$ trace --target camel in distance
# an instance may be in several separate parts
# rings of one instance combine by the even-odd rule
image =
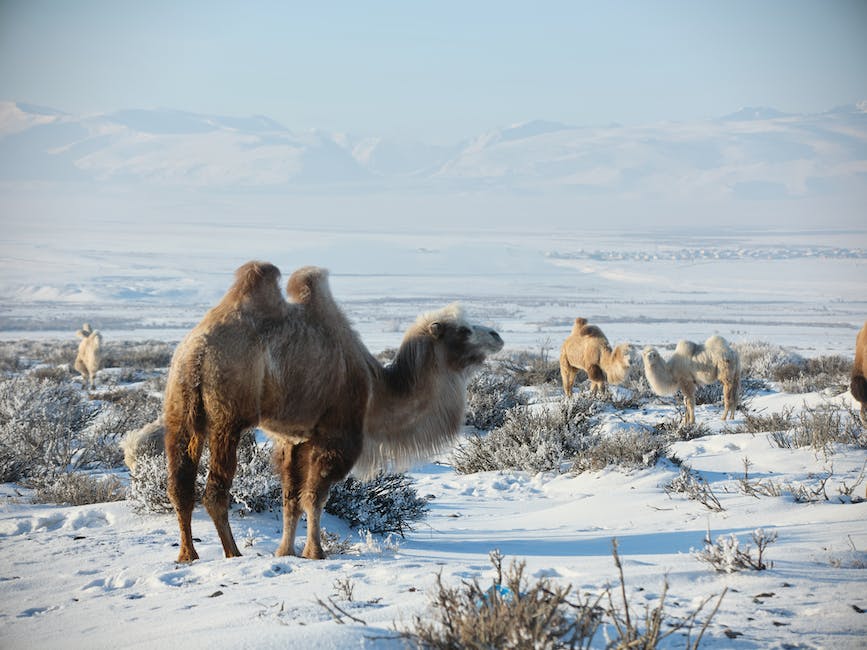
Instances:
[[[90,389],[94,388],[96,374],[102,363],[102,334],[97,330],[92,330],[90,323],[83,323],[82,328],[75,333],[80,340],[74,367],[83,377],[85,385]]]
[[[177,514],[180,532],[179,562],[197,560],[191,529],[196,470],[206,440],[210,447],[210,467],[202,502],[215,524],[226,557],[240,556],[228,520],[229,492],[237,466],[237,448],[242,432],[258,425],[275,442],[275,462],[282,478],[283,534],[275,555],[293,555],[296,528],[302,511],[307,515],[307,537],[301,556],[317,559],[325,557],[320,543],[320,517],[331,486],[351,471],[368,478],[383,469],[399,470],[444,448],[456,436],[464,420],[466,386],[472,372],[504,344],[495,330],[468,322],[456,304],[422,316],[408,329],[393,361],[384,366],[368,351],[331,295],[327,269],[306,266],[291,274],[287,286],[288,301],[279,290],[280,269],[270,263],[252,261],[238,268],[233,286],[176,348],[167,380],[164,408],[165,443],[168,460],[168,492]]]
[[[679,341],[673,354],[666,362],[655,348],[648,346],[642,351],[645,373],[652,389],[658,396],[672,395],[679,389],[682,393],[686,411],[684,423],[691,424],[695,422],[695,392],[697,384],[709,384],[720,380],[723,386],[724,408],[722,419],[735,418],[740,380],[740,364],[738,355],[721,336],[714,335],[707,339],[703,345],[685,340]]]
[[[630,368],[630,345],[625,343],[618,345],[613,350],[601,329],[594,325],[589,325],[585,318],[576,318],[572,331],[561,346],[560,359],[560,368],[563,390],[567,397],[571,395],[578,369],[585,370],[591,382],[591,394],[604,395],[607,383],[619,384],[623,382]]]
[[[854,365],[851,373],[850,390],[852,395],[860,404],[860,419],[863,426],[867,427],[867,378],[867,335],[867,320],[864,325],[857,335],[856,339]]]

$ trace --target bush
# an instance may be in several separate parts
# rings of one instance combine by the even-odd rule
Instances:
[[[152,340],[134,342],[125,341],[117,342],[109,341],[104,345],[103,360],[103,367],[135,368],[149,370],[167,368],[170,364],[176,343],[171,343]]]
[[[324,511],[344,519],[352,528],[365,529],[375,534],[397,533],[403,537],[406,531],[412,530],[412,523],[424,517],[428,509],[427,501],[419,497],[412,485],[412,480],[404,474],[381,474],[372,480],[363,482],[351,477],[333,486]]]
[[[603,469],[612,466],[628,469],[635,469],[652,467],[668,453],[669,444],[665,437],[646,431],[619,431],[613,434],[604,436],[596,436],[588,441],[577,453],[571,471],[580,472]]]
[[[740,549],[738,537],[733,533],[728,536],[720,535],[715,543],[710,540],[710,531],[708,531],[704,540],[704,549],[695,553],[697,559],[710,565],[718,572],[730,573],[746,569],[761,571],[769,568],[773,565],[765,562],[764,554],[768,546],[776,541],[778,534],[774,531],[768,534],[761,528],[752,532],[752,540],[756,545],[757,557],[753,557],[749,546]]]
[[[115,476],[101,477],[95,477],[90,474],[79,472],[60,475],[56,478],[37,486],[33,500],[36,503],[49,503],[65,505],[85,505],[124,500],[126,496],[126,490],[121,481]]]
[[[24,375],[0,382],[0,481],[48,481],[59,475],[99,464],[99,443],[87,429],[98,416],[98,406],[85,399],[79,389],[71,384],[61,384]]]
[[[832,452],[831,445],[838,443],[867,447],[867,436],[861,435],[858,417],[850,410],[832,406],[826,407],[804,408],[795,419],[793,428],[788,431],[780,431],[774,434],[772,438],[777,445],[782,448],[799,447],[811,447],[828,455]]]
[[[495,551],[490,554],[497,576],[489,587],[482,587],[476,579],[457,588],[446,587],[439,574],[432,604],[433,616],[416,616],[412,630],[403,635],[420,647],[439,649],[490,649],[534,648],[545,649],[582,647],[595,635],[604,613],[599,604],[601,597],[592,602],[589,597],[576,604],[569,601],[571,586],[556,586],[548,578],[541,578],[531,585],[524,575],[525,563],[512,563],[504,575],[501,555]]]
[[[486,369],[473,377],[468,384],[467,389],[466,412],[466,423],[479,429],[488,431],[503,425],[508,410],[524,403],[519,393],[520,386],[512,373],[502,370],[498,372]]]
[[[799,355],[772,343],[760,342],[733,343],[733,347],[739,355],[742,377],[773,379],[776,370],[783,366],[803,363],[803,358]]]
[[[562,464],[571,460],[585,445],[585,439],[594,429],[594,416],[600,408],[599,403],[585,396],[576,396],[561,401],[558,410],[536,407],[518,406],[507,411],[503,425],[484,436],[475,435],[468,438],[453,451],[452,464],[456,472],[465,474],[483,471],[508,470],[522,470],[535,473],[545,471],[562,471]]]
[[[614,589],[609,585],[597,596],[572,594],[571,586],[563,587],[544,577],[531,584],[524,576],[524,563],[512,563],[504,575],[501,553],[494,551],[489,556],[497,574],[489,588],[482,587],[477,580],[465,581],[457,588],[446,587],[439,575],[431,607],[433,611],[414,618],[413,629],[400,634],[414,646],[442,650],[471,649],[529,649],[553,650],[595,647],[593,639],[602,627],[606,648],[638,648],[652,650],[673,634],[684,633],[687,639],[686,647],[694,650],[699,647],[703,635],[718,610],[726,591],[722,592],[694,640],[689,639],[701,612],[712,598],[706,598],[686,617],[666,617],[667,582],[656,606],[645,605],[643,622],[627,599],[625,578],[616,540],[612,540],[615,565],[618,571],[620,603],[615,604]]]
[[[725,511],[709,484],[696,472],[685,466],[681,466],[679,475],[663,487],[667,494],[671,495],[672,493],[683,494],[689,499],[697,501],[712,511],[718,512]]]

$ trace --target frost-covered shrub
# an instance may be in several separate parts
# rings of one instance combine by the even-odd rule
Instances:
[[[576,455],[572,467],[572,471],[580,472],[603,469],[612,466],[628,469],[652,467],[668,452],[669,444],[665,437],[646,431],[618,431],[608,435],[598,435],[586,441]]]
[[[753,412],[746,412],[743,419],[743,423],[734,430],[738,433],[767,433],[787,431],[794,425],[794,419],[792,414],[793,408],[785,407],[778,413],[765,414]]]
[[[584,446],[586,437],[590,435],[595,425],[594,416],[600,408],[598,401],[582,396],[561,400],[558,410],[520,405],[507,411],[503,425],[485,435],[475,435],[466,439],[452,454],[452,464],[456,472],[465,474],[474,472],[512,469],[536,473],[544,471],[561,471],[563,464],[570,461]]]
[[[867,436],[863,435],[857,416],[850,410],[832,406],[826,407],[804,408],[794,420],[794,425],[790,430],[777,432],[772,438],[777,445],[784,448],[795,447],[811,447],[826,454],[831,453],[833,442],[867,447]]]
[[[103,367],[146,369],[149,370],[169,367],[176,344],[152,340],[134,342],[126,341],[107,341],[104,346],[103,357]]]
[[[723,402],[723,388],[721,382],[716,381],[710,384],[700,384],[696,387],[695,396],[695,405],[715,404]]]
[[[805,359],[798,363],[787,364],[778,368],[774,374],[773,379],[779,382],[784,391],[792,393],[802,393],[819,391],[828,388],[832,389],[836,392],[843,392],[848,388],[849,376],[852,365],[851,360],[838,356],[821,356],[815,358]]]
[[[251,432],[245,432],[238,449],[238,466],[230,493],[231,500],[245,512],[260,512],[280,506],[281,485],[271,463],[271,443],[261,446],[257,445]],[[150,512],[157,513],[170,512],[172,507],[167,494],[167,458],[161,448],[155,453],[147,453],[147,449],[140,449],[134,467],[130,472],[130,483],[127,496],[136,512]],[[196,481],[196,500],[200,499],[205,487],[209,460],[209,450],[205,448],[198,466]]]
[[[402,634],[414,646],[439,650],[468,649],[480,650],[489,648],[506,649],[533,648],[549,650],[588,647],[600,624],[604,613],[600,597],[593,602],[589,596],[582,597],[571,594],[571,586],[561,586],[544,577],[531,584],[524,576],[525,564],[513,562],[506,571],[502,566],[502,556],[497,552],[491,552],[491,559],[496,571],[496,577],[490,586],[481,586],[477,580],[465,581],[458,587],[445,586],[441,575],[437,575],[436,592],[432,595],[431,609],[422,616],[416,616],[411,629]]]
[[[270,442],[263,445],[256,444],[251,432],[247,432],[247,441],[240,444],[238,451],[238,466],[230,493],[232,500],[246,511],[261,512],[281,507],[282,488],[280,479],[274,468],[272,460],[273,448]]]
[[[559,384],[561,380],[558,359],[550,354],[552,349],[550,343],[546,341],[540,345],[540,349],[538,353],[526,351],[520,351],[512,354],[501,362],[503,367],[512,373],[517,383],[523,386],[536,386],[546,384]],[[580,371],[576,381],[580,381],[587,376]]]
[[[702,422],[688,423],[684,421],[682,406],[674,416],[661,421],[654,426],[655,433],[670,441],[687,441],[706,436],[710,434],[710,429],[707,424]]]
[[[678,475],[663,487],[667,494],[683,494],[689,499],[699,502],[711,511],[720,512],[724,510],[720,502],[710,486],[701,475],[686,466],[682,466]]]
[[[372,480],[363,482],[351,477],[333,486],[325,508],[326,512],[344,519],[354,528],[366,529],[375,534],[397,533],[404,537],[405,532],[412,529],[413,522],[423,518],[428,510],[427,501],[419,496],[412,485],[412,480],[404,474],[381,474]]]
[[[98,407],[83,396],[81,390],[71,383],[61,384],[24,375],[0,381],[0,477],[5,481],[43,482],[65,473],[98,464],[98,443],[88,429],[98,415]]]
[[[772,379],[776,370],[781,367],[792,364],[800,364],[804,359],[799,355],[780,346],[766,342],[755,341],[749,342],[734,343],[733,347],[739,355],[742,377],[746,378],[751,377],[767,379]]]
[[[63,474],[48,482],[45,482],[37,487],[33,499],[34,503],[49,503],[65,505],[84,505],[124,500],[126,496],[126,490],[121,481],[115,476],[103,476],[99,477],[83,472]]]
[[[502,370],[496,371],[485,369],[472,378],[467,387],[466,414],[466,423],[482,430],[491,430],[504,424],[506,411],[524,402],[519,392],[520,387],[513,374]]]
[[[741,548],[737,536],[733,533],[728,536],[720,535],[715,543],[711,541],[709,530],[704,540],[704,549],[694,553],[697,559],[710,565],[718,572],[730,573],[746,569],[761,571],[769,568],[774,564],[765,562],[764,554],[768,546],[776,541],[777,537],[776,531],[766,532],[760,528],[752,532],[752,539],[756,546],[757,557],[753,557],[750,546]]]

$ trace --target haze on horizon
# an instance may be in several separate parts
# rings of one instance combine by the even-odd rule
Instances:
[[[856,0],[829,3],[798,0],[755,2],[541,2],[336,3],[324,7],[292,2],[147,2],[16,0],[0,3],[0,99],[67,112],[81,135],[57,138],[38,129],[0,137],[0,217],[12,224],[12,237],[52,236],[71,211],[82,221],[217,220],[367,228],[628,227],[852,228],[862,226],[867,189],[867,132],[861,115],[832,126],[773,124],[760,133],[722,129],[714,120],[744,107],[768,107],[792,115],[816,114],[867,100],[867,4]],[[220,132],[220,139],[165,137],[129,124],[105,126],[102,116],[157,107],[199,115],[265,116],[286,128],[276,139]],[[526,123],[539,130],[513,144],[509,126]],[[546,134],[548,123],[571,130]]]

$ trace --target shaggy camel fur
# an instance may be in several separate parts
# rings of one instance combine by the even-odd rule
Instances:
[[[504,345],[493,329],[468,324],[456,305],[421,317],[407,332],[393,362],[384,367],[369,353],[332,297],[324,268],[300,268],[289,278],[287,292],[294,303],[283,298],[278,287],[279,270],[269,263],[251,262],[237,269],[235,283],[222,299],[184,339],[175,352],[167,381],[164,409],[168,463],[168,492],[177,514],[181,539],[178,562],[196,560],[191,529],[196,469],[206,440],[210,446],[210,466],[203,502],[216,527],[226,557],[240,556],[228,520],[229,490],[236,470],[238,441],[243,431],[258,425],[275,441],[275,459],[280,469],[283,493],[283,534],[276,555],[295,554],[294,536],[302,510],[307,514],[307,538],[302,554],[306,558],[324,558],[320,540],[320,516],[331,486],[354,468],[361,476],[371,476],[380,468],[400,469],[452,442],[464,419],[466,385],[471,371]]]
[[[77,331],[77,336],[81,339],[74,365],[75,369],[81,374],[85,381],[85,384],[91,389],[94,387],[96,374],[100,367],[102,362],[102,336],[100,332],[92,329],[88,323],[84,323],[81,330]]]
[[[867,320],[859,332],[856,339],[855,356],[851,377],[850,390],[852,395],[860,404],[860,418],[863,426],[867,427],[867,378],[867,336]]]
[[[679,388],[682,393],[686,410],[684,423],[695,423],[695,392],[697,384],[709,384],[719,380],[723,384],[724,407],[722,419],[734,418],[740,381],[740,365],[738,355],[722,337],[714,335],[707,339],[703,345],[684,340],[679,341],[672,357],[666,362],[653,347],[646,347],[643,352],[645,374],[654,392],[659,395],[673,395]]]
[[[587,319],[577,317],[571,333],[562,344],[560,355],[560,368],[563,390],[567,397],[572,394],[573,386],[578,370],[585,370],[591,382],[591,394],[605,394],[606,382],[618,384],[624,380],[630,368],[629,345],[624,343],[612,350],[606,337],[597,326],[587,324]]]

